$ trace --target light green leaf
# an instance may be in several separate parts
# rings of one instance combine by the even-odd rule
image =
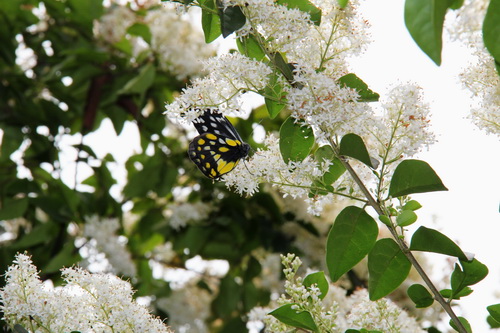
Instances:
[[[154,80],[156,72],[156,67],[151,63],[149,63],[142,68],[137,76],[128,81],[126,85],[117,93],[122,94],[132,94],[136,93],[139,94],[143,94],[152,84]]]
[[[314,143],[314,135],[312,129],[307,126],[301,126],[301,123],[295,123],[293,117],[288,117],[282,125],[280,129],[280,151],[286,164],[290,161],[301,161],[307,157]]]
[[[130,35],[141,37],[149,44],[151,43],[151,39],[152,35],[148,25],[141,23],[135,23],[127,29],[127,33],[132,34]]]
[[[202,16],[201,20],[206,44],[210,43],[216,39],[221,35],[221,24],[219,15],[215,0],[200,0],[200,5],[202,9]]]
[[[430,166],[426,162],[418,160],[404,160],[399,164],[394,172],[390,185],[389,191],[389,195],[393,197],[397,197],[415,193],[419,193],[437,191],[446,191],[448,190],[443,184],[440,178]]]
[[[354,206],[349,206],[340,212],[335,221],[328,235],[326,249],[326,261],[332,281],[336,281],[365,257],[375,244],[378,233],[378,226],[374,219],[362,209]]]
[[[500,323],[500,302],[499,304],[491,305],[487,307],[487,309],[489,313],[493,318],[495,320]]]
[[[393,291],[405,280],[409,273],[411,265],[394,240],[387,238],[378,240],[368,256],[369,286],[369,297],[372,301],[377,300],[387,295]]]
[[[409,210],[404,210],[396,217],[396,221],[398,225],[398,226],[403,227],[408,226],[412,224],[416,221],[418,217],[413,211]]]
[[[472,333],[472,330],[470,325],[468,321],[463,317],[458,317],[459,320],[465,328],[467,333]],[[454,322],[450,319],[449,323],[451,327],[457,331],[459,331],[458,328]]]

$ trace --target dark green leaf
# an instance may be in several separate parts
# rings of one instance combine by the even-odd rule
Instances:
[[[399,164],[394,172],[389,189],[389,195],[393,197],[397,197],[415,193],[419,193],[437,191],[446,191],[448,190],[443,184],[441,180],[432,168],[426,162],[418,160],[404,160]]]
[[[293,304],[288,304],[278,308],[268,314],[273,316],[280,321],[287,325],[313,331],[315,333],[318,329],[310,313],[306,311],[298,312],[292,309]]]
[[[418,216],[411,210],[404,210],[396,217],[396,221],[398,225],[398,226],[403,227],[408,226],[412,224],[417,221]]]
[[[293,73],[292,68],[285,60],[283,56],[283,55],[278,52],[277,52],[270,54],[272,64],[282,73],[288,82],[293,82]]]
[[[495,304],[487,307],[487,309],[489,313],[495,321],[500,323],[500,304]]]
[[[117,93],[122,94],[132,94],[136,93],[139,94],[143,94],[152,84],[154,80],[156,72],[156,67],[151,63],[149,63],[142,68],[137,76],[128,81],[126,85]]]
[[[465,328],[467,333],[472,333],[472,330],[470,325],[468,321],[463,317],[458,317],[459,320]],[[449,323],[451,327],[457,331],[459,331],[459,330],[455,323],[450,319]]]
[[[215,13],[217,13],[217,8],[215,0],[200,0],[200,5],[202,9],[202,28],[204,32],[205,40],[206,44],[210,43],[216,39],[221,35],[221,24],[219,15]]]
[[[363,102],[369,102],[378,101],[380,97],[379,94],[369,89],[368,85],[353,73],[349,73],[340,78],[338,82],[341,87],[346,87],[354,89],[358,91],[359,97],[358,101]]]
[[[349,206],[340,212],[335,221],[329,233],[326,248],[326,261],[332,281],[336,281],[344,274],[365,257],[375,244],[378,233],[378,226],[374,219],[361,208],[353,206]]]
[[[452,256],[457,257],[463,260],[468,260],[466,254],[453,241],[443,234],[436,230],[428,228],[422,226],[416,230],[412,237],[410,245],[410,250],[415,251],[421,251],[438,253]]]
[[[58,228],[54,223],[46,222],[48,223],[39,224],[30,232],[26,234],[20,239],[12,245],[12,248],[17,249],[25,249],[33,246],[50,242],[53,239],[57,236]]]
[[[219,13],[222,34],[224,38],[230,35],[235,31],[239,29],[245,25],[246,19],[239,6],[233,6],[229,7],[224,7]]]
[[[487,323],[490,325],[490,328],[500,328],[500,322],[496,320],[490,315],[486,318]]]
[[[405,10],[404,15],[406,27],[414,40],[424,53],[426,53],[438,66],[441,64],[442,34],[444,20],[447,9],[450,4],[450,0],[442,0],[438,1],[432,0],[405,0]]]
[[[280,152],[286,164],[290,161],[301,161],[307,157],[314,143],[314,135],[312,129],[307,126],[301,126],[301,123],[295,123],[293,117],[288,117],[282,125],[280,129]]]
[[[446,289],[440,290],[440,294],[444,297],[450,299],[458,300],[462,297],[464,297],[469,295],[474,291],[469,287],[465,287],[460,291],[457,293],[456,293],[451,289]]]
[[[488,268],[483,264],[476,259],[472,260],[474,261],[468,262],[460,260],[460,265],[463,267],[461,268],[457,263],[451,277],[451,285],[453,293],[453,297],[459,293],[465,288],[469,286],[477,283],[486,277],[488,273]]]
[[[422,285],[420,284],[414,284],[409,287],[407,291],[408,295],[412,300],[415,304],[417,308],[423,308],[428,307],[433,304],[434,300],[434,299],[427,289]]]
[[[451,0],[451,5],[450,3],[449,8],[454,10],[458,9],[463,5],[464,1],[465,0]]]
[[[483,22],[483,37],[484,43],[486,47],[490,53],[495,59],[497,63],[500,63],[500,4],[500,0],[490,0],[486,15]]]
[[[151,36],[152,38],[151,32],[148,25],[141,23],[135,23],[127,29],[127,33],[132,34],[130,35],[141,37],[149,44],[151,43]]]
[[[348,156],[356,159],[362,162],[368,166],[374,169],[374,166],[363,141],[362,138],[355,134],[347,134],[343,136],[340,145],[340,154],[344,156]]]
[[[18,324],[15,324],[14,327],[14,331],[17,333],[29,333],[29,331],[27,330],[22,326]]]
[[[372,301],[377,300],[387,295],[393,291],[405,280],[409,273],[411,265],[394,240],[387,238],[378,240],[368,256],[369,286],[369,296]]]
[[[61,268],[65,267],[69,267],[79,262],[81,258],[77,250],[72,242],[66,242],[64,246],[59,253],[50,259],[48,263],[42,270],[45,274],[58,272]]]
[[[286,6],[291,9],[299,9],[300,11],[308,13],[310,16],[311,20],[314,24],[319,26],[321,22],[321,10],[315,6],[308,0],[277,0],[277,4]]]
[[[229,317],[234,310],[237,306],[239,300],[241,288],[236,282],[234,276],[229,274],[222,279],[220,284],[219,293],[217,297],[213,302],[214,310],[219,317],[225,318]]]
[[[303,281],[303,285],[306,287],[311,287],[314,283],[318,287],[321,293],[320,299],[325,299],[323,298],[327,295],[329,288],[329,284],[325,277],[324,272],[320,271],[318,272],[312,273],[306,276]]]
[[[2,207],[0,210],[0,220],[8,220],[23,216],[28,208],[29,199],[25,197],[25,198],[14,199],[12,198],[5,198],[2,203]]]

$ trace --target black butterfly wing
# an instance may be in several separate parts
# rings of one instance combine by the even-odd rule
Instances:
[[[243,141],[234,127],[228,119],[219,113],[213,113],[207,109],[202,115],[198,117],[194,123],[195,127],[200,134],[208,133],[212,133],[218,136],[226,137],[237,140]]]
[[[234,169],[240,160],[248,155],[250,147],[249,145],[239,140],[235,140],[211,133],[203,133],[193,139],[189,146],[189,156],[191,159],[205,176],[212,179],[217,179]]]

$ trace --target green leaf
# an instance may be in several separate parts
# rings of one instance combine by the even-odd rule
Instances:
[[[231,7],[226,7],[219,11],[220,22],[221,26],[221,31],[224,38],[228,37],[230,35],[235,31],[239,29],[245,25],[246,19],[239,6],[229,6]]]
[[[446,289],[440,290],[440,294],[444,297],[449,299],[460,300],[461,297],[465,297],[471,294],[473,291],[470,287],[466,287],[457,293],[454,293],[452,289]]]
[[[286,99],[286,94],[277,74],[273,73],[270,78],[268,85],[264,88],[265,99],[265,103],[269,114],[271,119],[274,119],[279,113],[286,105],[287,100]]]
[[[314,143],[314,134],[311,128],[307,126],[301,126],[301,123],[295,123],[293,117],[288,117],[282,125],[280,129],[280,149],[283,159],[287,163],[290,161],[301,161],[307,157]]]
[[[29,333],[29,331],[27,330],[22,326],[18,324],[15,324],[14,327],[14,332],[19,333]]]
[[[463,5],[464,1],[465,0],[451,0],[451,5],[450,3],[449,8],[454,10],[458,9]]]
[[[469,286],[477,283],[486,277],[488,273],[488,268],[483,264],[476,259],[475,258],[472,262],[468,262],[460,260],[460,265],[463,267],[461,268],[457,263],[451,277],[451,285],[453,293],[453,297],[459,293],[465,288]]]
[[[383,215],[379,215],[379,217],[378,217],[381,222],[388,226],[392,227],[392,225],[393,225],[391,220],[389,216]]]
[[[141,23],[135,23],[127,29],[127,33],[132,34],[130,35],[141,37],[149,44],[151,43],[151,39],[152,35],[148,25]]]
[[[344,274],[365,257],[373,247],[376,241],[378,233],[378,227],[375,220],[361,208],[353,206],[348,206],[339,213],[328,235],[326,249],[326,261],[332,281],[336,281]]]
[[[368,256],[369,286],[369,297],[372,301],[377,300],[387,295],[393,291],[405,280],[409,273],[411,266],[411,264],[402,252],[394,240],[387,238],[378,240]]]
[[[486,320],[487,322],[490,326],[490,328],[500,328],[500,322],[499,322],[493,318],[493,317],[489,315],[490,316],[487,316]]]
[[[317,161],[321,163],[326,160],[328,160],[332,162],[327,172],[323,174],[321,182],[326,185],[330,185],[340,178],[340,177],[346,170],[340,160],[336,158],[332,148],[330,145],[325,145],[318,148],[314,154]]]
[[[297,311],[292,309],[293,304],[287,304],[280,307],[269,313],[277,319],[287,325],[317,332],[318,329],[310,313],[306,311],[297,312]]]
[[[418,160],[413,160],[405,160],[400,163],[395,170],[390,184],[389,195],[393,197],[398,197],[414,193],[419,193],[437,191],[446,191],[448,190],[443,184],[441,180],[432,168],[426,162]]]
[[[434,298],[424,286],[420,284],[413,284],[408,288],[407,293],[410,298],[415,304],[417,308],[423,308],[428,307],[433,304],[434,300]]]
[[[458,317],[459,320],[465,328],[467,333],[472,333],[472,330],[470,325],[468,321],[463,317]],[[457,331],[459,331],[459,330],[455,323],[450,319],[449,323],[451,327]]]
[[[81,258],[77,250],[72,242],[66,242],[60,252],[56,256],[52,257],[46,266],[42,270],[45,274],[58,272],[61,268],[65,267],[69,267],[79,262]]]
[[[340,8],[345,8],[347,6],[348,0],[337,0],[338,4],[339,4]]]
[[[301,11],[309,14],[312,22],[316,25],[319,26],[321,22],[321,15],[322,13],[320,9],[313,5],[310,1],[306,0],[277,0],[277,4],[286,6],[287,8],[294,9],[298,9]]]
[[[409,210],[404,210],[396,217],[396,221],[398,225],[398,226],[403,227],[408,226],[412,224],[416,221],[418,217],[413,211]]]
[[[373,162],[369,155],[366,147],[361,137],[355,134],[347,134],[343,136],[340,145],[340,155],[347,156],[354,158],[362,162],[371,168],[375,168],[372,162]]]
[[[418,201],[414,200],[410,200],[403,206],[403,210],[408,210],[415,211],[421,208],[422,206]]]
[[[463,260],[468,260],[466,254],[461,250],[459,246],[446,236],[438,231],[433,229],[427,228],[423,226],[416,230],[412,237],[410,245],[410,250],[415,251],[421,251],[437,253],[443,254],[456,257]]]
[[[221,35],[221,24],[219,15],[214,13],[218,12],[217,11],[216,1],[212,0],[200,0],[200,6],[202,9],[202,16],[201,20],[202,24],[202,28],[204,32],[205,40],[206,44],[210,43],[216,39]]]
[[[237,308],[240,297],[241,286],[235,281],[235,277],[229,274],[222,279],[220,284],[219,293],[215,299],[212,304],[215,314],[223,318],[229,317],[232,312]]]
[[[58,228],[54,223],[46,222],[38,225],[20,239],[10,246],[14,249],[26,249],[36,245],[49,243],[52,240],[57,236]]]
[[[500,4],[500,0],[490,0],[490,2],[483,23],[483,37],[484,43],[486,47],[490,53],[495,59],[497,63],[500,63]]]
[[[17,199],[9,198],[5,198],[2,204],[2,208],[0,210],[0,220],[8,220],[23,216],[28,208],[29,199],[26,197]]]
[[[378,101],[380,97],[379,94],[369,89],[368,85],[353,73],[349,73],[340,78],[338,82],[341,87],[346,87],[354,89],[358,91],[359,97],[358,102],[369,102]]]
[[[149,63],[142,68],[137,76],[128,81],[124,87],[118,91],[118,94],[143,94],[152,84],[154,80],[156,72],[156,67],[151,63]]]
[[[278,52],[276,52],[270,54],[272,63],[284,76],[288,82],[293,82],[293,74],[292,67],[285,60],[283,56],[283,55]]]
[[[265,52],[263,51],[256,38],[252,34],[247,36],[238,38],[236,41],[238,49],[240,52],[248,57],[259,61],[263,60],[266,56]]]
[[[494,320],[500,323],[500,303],[498,304],[491,305],[487,307],[487,310]]]
[[[438,66],[441,64],[442,34],[444,20],[447,9],[450,4],[450,0],[406,0],[405,3],[404,15],[406,27],[414,40],[423,52],[427,54]]]
[[[323,298],[327,295],[329,288],[329,284],[325,277],[323,270],[318,272],[312,273],[306,276],[303,281],[303,285],[306,287],[310,287],[315,284],[319,289],[321,293],[320,299],[325,299]]]

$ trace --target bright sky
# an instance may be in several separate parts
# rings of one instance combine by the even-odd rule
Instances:
[[[466,118],[470,102],[467,91],[462,90],[458,78],[460,68],[467,65],[467,55],[459,45],[444,42],[443,65],[439,68],[419,49],[408,34],[403,21],[403,1],[396,0],[364,1],[361,11],[373,26],[373,42],[364,57],[353,63],[354,72],[369,85],[372,90],[382,92],[398,82],[415,82],[423,88],[426,100],[430,102],[433,116],[432,123],[439,142],[431,147],[429,151],[421,153],[418,158],[427,161],[442,179],[450,191],[413,195],[424,207],[418,211],[419,219],[412,230],[421,225],[440,230],[459,244],[464,251],[475,253],[476,258],[488,266],[491,272],[484,281],[473,287],[474,293],[460,301],[466,317],[476,332],[485,332],[489,326],[484,322],[487,315],[486,306],[500,302],[493,294],[500,293],[500,263],[498,256],[500,245],[498,238],[500,234],[499,194],[500,184],[500,142],[497,137],[487,135],[477,129]],[[130,141],[139,142],[135,126],[127,125],[121,137],[105,139],[110,143],[106,148],[102,146],[102,137],[98,134],[89,135],[85,142],[97,150],[102,147],[102,156],[111,150],[117,159],[125,161],[131,153],[131,148],[139,150],[138,144],[134,146]],[[437,264],[433,275],[438,278],[443,276],[442,265],[450,262],[448,257],[433,254],[428,257]],[[110,122],[100,132],[112,132]],[[74,178],[74,170],[68,169],[67,174]],[[125,181],[125,172],[120,172],[120,177]],[[81,177],[86,173],[80,168]]]

